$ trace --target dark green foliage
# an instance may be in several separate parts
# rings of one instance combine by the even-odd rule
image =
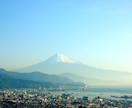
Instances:
[[[81,86],[85,84],[81,83],[77,83],[67,78],[55,75],[50,75],[39,72],[23,73],[13,72],[7,71],[3,69],[0,69],[0,82],[1,88],[5,88],[9,87],[10,89],[10,87],[15,88],[28,88],[43,87],[48,87],[53,86],[51,87],[58,86]]]
[[[32,81],[28,80],[16,79],[4,74],[0,74],[0,86],[1,90],[3,88],[33,88],[46,87],[46,88],[52,86],[54,86],[50,83],[44,82],[40,82]]]

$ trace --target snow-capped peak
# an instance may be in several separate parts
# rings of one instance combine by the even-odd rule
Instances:
[[[58,62],[67,63],[77,63],[77,62],[70,58],[60,53],[57,54],[51,57],[47,60],[47,62],[54,63]]]

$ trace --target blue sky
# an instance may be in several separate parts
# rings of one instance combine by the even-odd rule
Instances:
[[[105,69],[119,70],[124,71],[128,71],[132,72],[132,66],[131,68],[132,60],[132,0],[0,0],[0,67],[8,69],[13,69],[18,68],[40,62],[57,53],[62,53],[74,59],[79,60],[83,63],[93,66]]]

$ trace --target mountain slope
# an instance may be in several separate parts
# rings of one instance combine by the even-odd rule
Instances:
[[[28,80],[25,80],[14,78],[8,75],[4,74],[0,74],[0,89],[7,88],[5,89],[10,88],[35,88],[44,87],[45,88],[53,86],[51,87],[55,86],[54,85],[50,83],[46,82],[40,82]]]
[[[39,71],[50,74],[59,74],[57,75],[64,73],[71,73],[82,77],[98,79],[106,81],[112,80],[113,81],[119,82],[119,84],[124,84],[122,83],[130,84],[132,81],[132,73],[127,72],[123,72],[111,70],[106,70],[93,67],[83,64],[72,59],[68,57],[61,54],[57,54],[44,61],[37,64],[35,64],[31,66],[26,67],[18,70],[20,72],[26,72]]]
[[[90,77],[89,78],[87,77],[80,76],[69,73],[64,73],[59,76],[61,76],[66,77],[73,80],[73,81],[82,82],[83,82],[89,85],[90,86],[94,86],[92,85],[97,86],[103,85],[101,86],[105,85],[110,84],[108,85],[113,85],[113,83],[116,84],[120,83],[112,80],[104,80]]]
[[[74,85],[72,86],[77,85],[83,85],[83,83],[77,83],[73,81],[68,78],[62,77],[55,75],[50,75],[39,72],[24,73],[13,72],[7,71],[3,69],[0,69],[0,74],[4,74],[10,76],[10,77],[24,80],[28,80],[42,82],[46,82],[51,83],[58,86],[61,85],[65,86],[66,85],[71,86],[69,85]]]
[[[54,55],[45,61],[47,63],[78,63],[78,62],[60,53],[59,53],[55,55]]]
[[[23,72],[29,72],[38,71],[50,74],[58,74],[67,72],[67,67],[68,69],[71,64],[71,66],[73,65],[80,64],[80,62],[74,60],[62,54],[56,54],[54,55],[48,59],[44,61],[37,64],[36,64],[29,66],[16,70],[16,71]]]

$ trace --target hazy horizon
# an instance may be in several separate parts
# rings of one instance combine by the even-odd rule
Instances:
[[[62,53],[69,57],[91,66],[103,69],[125,71],[132,72],[132,66],[131,68],[132,60],[132,41],[132,25],[132,0],[117,0],[105,1],[101,0],[99,1],[95,0],[93,1],[85,0],[81,1],[77,0],[65,0],[61,1],[59,0],[53,1],[41,0],[37,1],[27,0],[18,1],[14,0],[6,0],[4,1],[0,1],[0,29],[1,27],[0,36],[0,47],[1,51],[0,58],[0,67],[4,68],[9,70],[16,69],[38,63],[47,59],[51,56],[57,53]]]

